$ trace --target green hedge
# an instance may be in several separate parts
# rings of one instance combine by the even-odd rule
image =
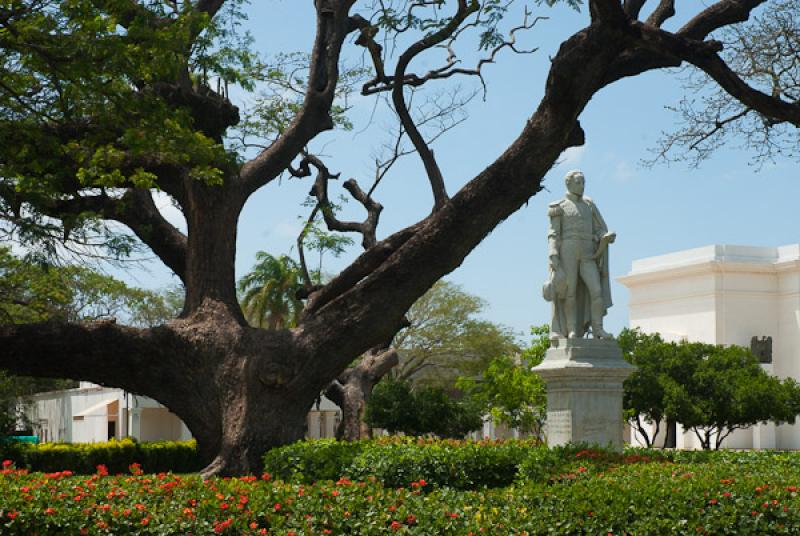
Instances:
[[[542,448],[532,441],[479,441],[437,440],[392,437],[372,441],[342,442],[331,440],[318,440],[304,441],[269,451],[264,457],[265,470],[278,478],[294,482],[311,483],[324,480],[336,480],[343,477],[359,480],[374,478],[385,486],[398,487],[422,480],[431,485],[467,489],[508,486],[515,479],[519,465],[533,448]]]
[[[110,473],[128,472],[130,464],[139,463],[143,470],[149,472],[169,472],[184,473],[197,471],[203,467],[194,440],[177,442],[139,442],[129,439],[99,443],[47,443],[36,445],[13,443],[0,444],[0,459],[13,461],[18,468],[26,468],[32,471],[53,472],[68,470],[78,474],[94,474],[98,465],[105,465]]]

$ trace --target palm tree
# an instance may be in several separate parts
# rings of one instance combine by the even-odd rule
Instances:
[[[302,286],[300,271],[298,264],[288,256],[275,257],[265,252],[261,251],[256,254],[257,261],[252,270],[239,281],[238,287],[242,309],[248,321],[259,328],[278,329],[295,326],[303,305],[296,293]]]

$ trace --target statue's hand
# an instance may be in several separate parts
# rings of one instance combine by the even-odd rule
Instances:
[[[550,267],[554,272],[558,270],[559,264],[560,264],[558,256],[551,256],[549,259],[549,263]]]
[[[612,232],[610,232],[603,235],[608,238],[607,239],[608,243],[614,243],[616,238],[616,233]]]

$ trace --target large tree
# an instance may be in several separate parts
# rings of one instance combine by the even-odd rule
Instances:
[[[645,14],[646,0],[588,0],[587,26],[564,41],[551,62],[543,97],[511,146],[452,194],[436,158],[410,107],[412,91],[462,75],[480,75],[484,60],[472,69],[458,61],[457,41],[475,31],[490,60],[502,49],[514,49],[514,33],[500,33],[504,4],[495,0],[435,0],[416,2],[321,0],[315,1],[315,33],[305,69],[265,67],[244,51],[222,16],[240,8],[239,0],[13,0],[0,6],[0,200],[0,213],[23,237],[54,248],[71,240],[85,251],[110,235],[104,221],[121,222],[182,280],[187,293],[181,317],[156,328],[138,329],[107,323],[48,323],[0,326],[0,366],[22,374],[75,377],[117,386],[155,398],[181,417],[191,430],[208,465],[204,475],[258,471],[263,450],[303,437],[306,412],[322,389],[362,353],[388,343],[403,324],[405,312],[432,284],[454,269],[501,222],[542,189],[542,180],[565,149],[585,142],[578,118],[597,91],[625,77],[688,63],[707,74],[726,92],[768,120],[800,125],[800,106],[762,89],[758,79],[739,76],[720,56],[723,46],[712,33],[745,21],[764,0],[718,0],[692,14],[675,32],[661,27],[675,12],[674,0],[660,0]],[[237,300],[234,266],[238,217],[246,201],[259,189],[276,186],[284,173],[313,177],[312,195],[329,229],[361,234],[364,253],[323,286],[306,281],[307,300],[296,328],[269,331],[248,326]],[[367,211],[364,221],[342,221],[331,208],[328,185],[337,175],[307,149],[315,138],[343,121],[339,97],[353,78],[340,68],[344,50],[364,46],[373,69],[362,95],[386,95],[429,180],[433,201],[429,216],[381,239],[376,230],[382,207],[369,189],[350,179],[342,185]],[[251,88],[258,81],[281,88],[259,103],[256,116],[242,115],[226,96],[229,83]],[[185,216],[187,233],[180,232],[158,212],[152,192],[157,188],[172,198]],[[229,144],[237,129],[262,128],[262,143]],[[441,66],[418,72],[422,56],[433,62],[440,51],[451,51]],[[124,251],[131,243],[111,242]]]

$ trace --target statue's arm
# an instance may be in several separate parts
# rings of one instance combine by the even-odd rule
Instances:
[[[593,224],[594,232],[594,237],[597,242],[608,232],[608,228],[596,204],[592,203],[592,210],[594,225]]]

